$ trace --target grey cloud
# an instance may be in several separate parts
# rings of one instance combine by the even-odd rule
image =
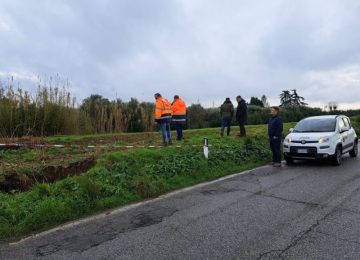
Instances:
[[[333,82],[325,79],[331,75],[345,73],[347,68],[360,63],[359,5],[357,1],[342,1],[338,0],[324,1],[287,1],[283,0],[261,1],[242,1],[228,0],[224,1],[186,0],[169,1],[161,0],[148,1],[144,0],[118,1],[113,0],[99,1],[35,1],[3,0],[0,4],[0,55],[6,62],[0,63],[0,73],[33,73],[41,76],[59,74],[72,82],[72,89],[79,100],[94,92],[110,98],[119,97],[126,99],[134,96],[142,100],[152,100],[153,93],[158,91],[169,97],[176,93],[181,95],[190,103],[199,100],[207,105],[241,93],[244,97],[267,95],[275,101],[283,89],[297,88],[312,96],[306,97],[316,102],[328,102],[328,97],[313,94],[315,88],[328,88],[335,92],[340,76]],[[351,94],[342,98],[338,102],[353,102],[353,97],[359,94],[359,84],[350,77],[357,77],[355,71],[341,87],[349,89]]]
[[[297,69],[305,71],[310,70],[321,70],[332,69],[343,65],[356,64],[360,62],[360,27],[357,25],[360,24],[360,3],[357,1],[300,1],[292,3],[294,5],[287,5],[281,10],[283,15],[276,23],[275,29],[265,37],[262,45],[261,54],[267,65],[274,67],[292,69]]]

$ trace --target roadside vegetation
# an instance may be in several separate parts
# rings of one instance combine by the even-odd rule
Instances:
[[[266,137],[266,126],[248,126],[249,137],[242,139],[235,138],[235,129],[230,137],[220,137],[217,129],[189,130],[185,132],[186,140],[165,148],[149,148],[133,149],[121,151],[101,150],[88,152],[97,159],[96,165],[80,175],[70,176],[52,183],[42,182],[35,183],[28,191],[12,190],[5,192],[0,192],[0,238],[15,238],[36,231],[44,230],[68,221],[77,219],[98,212],[150,198],[178,189],[265,164],[271,159]],[[26,171],[21,171],[22,166],[27,167],[25,161],[32,164],[51,163],[39,157],[36,150],[13,150],[11,151],[1,151],[2,162],[8,161],[18,162],[17,169],[20,175],[26,175]],[[204,137],[209,138],[211,146],[209,160],[204,159],[202,148],[202,142]],[[71,155],[71,150],[54,150],[50,148],[42,151],[44,155],[52,156],[61,155],[65,152]],[[125,134],[132,144],[141,142],[138,134]],[[67,140],[75,140],[81,143],[84,137],[87,141],[89,137],[71,136]],[[286,124],[286,131],[294,124]],[[156,138],[161,139],[158,132]],[[105,140],[104,136],[99,136]]]
[[[153,102],[141,102],[132,97],[129,101],[124,101],[118,98],[111,100],[96,94],[91,95],[80,102],[68,91],[70,84],[67,80],[62,80],[58,75],[45,80],[39,79],[38,90],[34,93],[30,93],[24,90],[11,78],[6,82],[0,81],[0,141],[17,141],[19,137],[28,138],[58,135],[84,135],[143,132],[150,132],[154,130],[153,116],[154,106]],[[305,99],[297,94],[296,90],[279,92],[279,102],[281,106],[281,113],[285,122],[295,122],[308,116],[327,114],[344,114],[350,116],[358,115],[360,110],[338,111],[336,106],[329,106],[327,111],[317,108],[306,107]],[[200,104],[188,104],[187,111],[187,129],[193,129],[217,127],[221,121],[219,107],[205,108]],[[248,102],[248,124],[254,125],[267,123],[269,112],[269,104],[265,95],[260,98],[252,97]],[[167,97],[171,102],[173,97]],[[151,96],[146,100],[152,100]]]
[[[353,126],[356,131],[356,132],[359,138],[360,134],[360,113],[359,115],[352,117],[351,120]]]

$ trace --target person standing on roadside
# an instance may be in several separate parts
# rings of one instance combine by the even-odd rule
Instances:
[[[154,96],[156,101],[155,104],[155,123],[159,125],[162,132],[162,138],[163,144],[164,146],[171,145],[172,143],[170,124],[171,123],[172,111],[170,102],[165,98],[162,97],[160,93],[156,93]]]
[[[234,107],[231,101],[230,102],[230,98],[226,98],[226,99],[220,108],[221,118],[221,136],[223,136],[225,127],[227,127],[227,136],[229,136],[230,135],[231,125],[232,118],[234,114]]]
[[[281,144],[283,128],[283,121],[279,115],[279,108],[277,107],[271,107],[271,118],[269,119],[268,128],[268,134],[269,138],[270,146],[273,156],[273,166],[276,167],[281,167]]]
[[[240,133],[237,135],[240,137],[245,137],[246,135],[245,123],[247,120],[247,106],[245,100],[244,101],[240,95],[236,97],[236,99],[238,103],[236,114],[236,118],[238,122],[240,130]]]
[[[175,95],[174,98],[174,100],[172,104],[172,122],[175,126],[177,133],[177,140],[180,141],[183,139],[183,126],[186,122],[186,105],[184,101],[177,95]]]

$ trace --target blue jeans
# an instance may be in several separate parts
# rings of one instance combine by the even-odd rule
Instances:
[[[276,163],[281,163],[281,138],[277,138],[277,139],[270,138],[270,146],[273,156],[273,162]]]
[[[227,135],[231,134],[230,133],[231,127],[231,119],[222,119],[221,126],[221,133],[225,133],[224,132],[225,127],[227,127]]]
[[[183,125],[181,124],[175,124],[176,129],[177,133],[177,140],[182,140],[183,136]]]
[[[165,123],[160,123],[160,128],[162,132],[162,139],[164,143],[168,141],[168,142],[172,140],[171,137],[171,135],[170,122],[163,122]]]

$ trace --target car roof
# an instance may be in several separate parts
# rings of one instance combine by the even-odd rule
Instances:
[[[309,119],[336,119],[338,117],[344,117],[344,115],[322,115],[320,116],[313,116],[305,118],[306,120]]]

